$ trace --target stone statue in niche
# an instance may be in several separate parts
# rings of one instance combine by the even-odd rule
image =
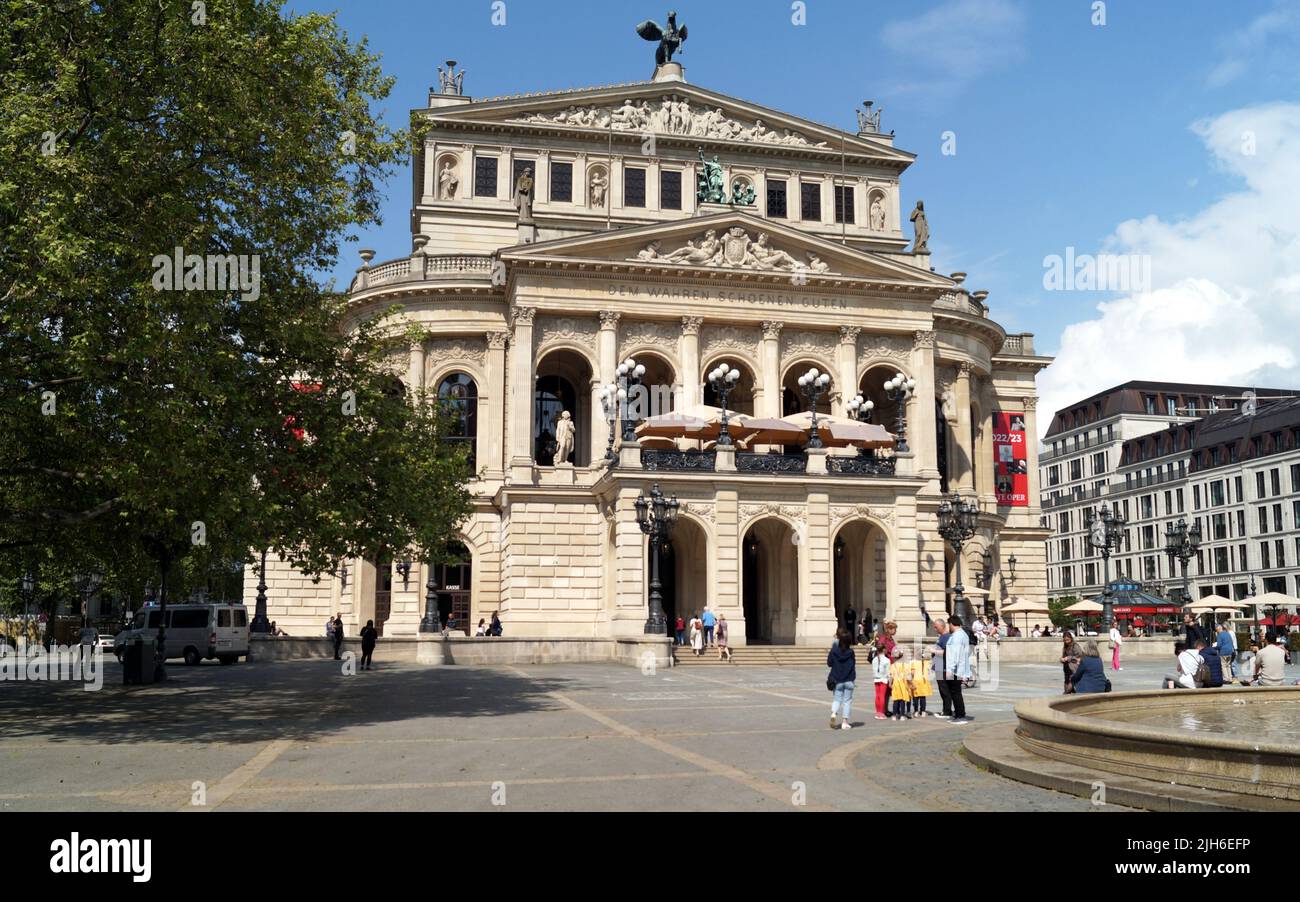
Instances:
[[[739,205],[750,206],[754,204],[756,199],[756,193],[752,185],[748,185],[739,179],[735,179],[732,184],[731,205]]]
[[[870,209],[870,226],[873,231],[880,232],[884,231],[886,227],[886,216],[883,199],[878,195],[873,198]]]
[[[915,238],[912,253],[916,254],[929,253],[928,242],[930,233],[922,200],[918,200],[910,218],[915,228]]]
[[[554,464],[567,463],[574,450],[575,428],[569,411],[563,410],[556,425],[555,439],[556,443],[556,451],[554,457]]]
[[[941,395],[941,407],[944,419],[952,423],[957,422],[956,394],[952,388],[946,388]]]
[[[702,166],[698,179],[697,190],[697,202],[702,203],[716,203],[723,204],[727,202],[722,166],[717,155],[710,161],[705,158],[703,149],[699,148],[698,153]]]
[[[591,177],[590,191],[591,205],[594,208],[602,208],[606,206],[608,184],[608,180],[602,171],[596,170]]]
[[[440,198],[446,200],[454,200],[459,183],[459,179],[454,170],[454,165],[451,160],[447,160],[444,164],[443,168],[439,174],[439,182]]]
[[[533,216],[533,194],[534,184],[531,167],[526,167],[516,182],[513,200],[515,208],[519,211],[519,225],[530,225],[534,223]]]

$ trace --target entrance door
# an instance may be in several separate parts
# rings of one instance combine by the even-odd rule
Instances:
[[[378,636],[382,637],[384,632],[384,624],[390,615],[393,577],[391,561],[381,560],[376,565],[375,618],[375,627]]]
[[[742,581],[743,593],[742,603],[746,627],[746,641],[750,644],[770,643],[770,634],[767,621],[759,615],[758,563],[759,545],[757,539],[752,538],[744,545]]]
[[[440,623],[446,624],[450,615],[455,617],[455,629],[472,636],[477,624],[470,622],[471,611],[472,567],[470,551],[458,543],[451,548],[461,562],[439,565],[436,574]]]
[[[672,543],[668,542],[661,545],[659,564],[659,571],[661,600],[669,636],[674,634],[676,618],[679,612],[676,574],[677,564]],[[647,543],[647,555],[646,572],[648,586],[650,576],[653,572],[653,543]],[[680,613],[684,620],[689,620],[694,611],[682,610]]]

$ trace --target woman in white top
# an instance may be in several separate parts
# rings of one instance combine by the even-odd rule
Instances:
[[[1112,650],[1112,666],[1113,670],[1118,671],[1122,669],[1120,665],[1120,649],[1123,643],[1122,636],[1116,625],[1113,622],[1109,632],[1109,637]]]
[[[699,656],[703,654],[703,633],[701,621],[698,616],[692,618],[690,625],[690,641],[695,655]]]

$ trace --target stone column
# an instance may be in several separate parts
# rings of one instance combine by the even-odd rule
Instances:
[[[647,566],[647,540],[636,521],[635,500],[639,490],[632,485],[620,490],[616,503],[615,520],[615,576],[614,609],[611,616],[611,634],[616,637],[639,636],[644,634],[644,627],[648,614],[646,586],[648,582]]]
[[[533,354],[533,336],[536,307],[516,307],[514,313],[514,335],[511,345],[512,349],[510,373],[511,407],[510,419],[511,451],[510,465],[514,482],[532,482],[532,414],[534,387]]]
[[[857,375],[857,337],[861,331],[859,327],[841,326],[839,330],[840,338],[836,354],[837,373],[835,375],[838,391],[837,409],[832,410],[834,415],[846,416],[846,405],[858,394]]]
[[[833,564],[831,558],[829,496],[824,492],[809,492],[803,539],[799,546],[800,594],[796,627],[796,643],[800,645],[828,645],[833,641],[838,625],[834,607],[832,578]]]
[[[914,332],[914,345],[911,357],[912,376],[916,381],[913,400],[909,406],[907,440],[913,452],[916,473],[928,479],[939,480],[937,458],[937,438],[935,432],[935,377],[934,354],[936,335],[934,331],[922,330]]]
[[[756,399],[756,412],[759,417],[781,417],[780,342],[780,334],[784,324],[778,321],[764,321],[762,325],[763,336],[760,346],[760,369],[758,386],[761,396]]]
[[[493,331],[486,334],[487,350],[485,370],[486,384],[480,392],[480,430],[478,444],[478,466],[487,468],[489,478],[500,478],[506,467],[503,444],[506,410],[506,348],[510,333],[502,331]]]
[[[957,410],[956,439],[955,444],[957,449],[956,462],[956,481],[958,490],[967,496],[974,491],[972,463],[974,452],[971,427],[971,365],[964,361],[959,365],[955,389]]]
[[[733,489],[719,488],[716,493],[715,502],[716,523],[714,541],[714,600],[718,608],[726,614],[734,635],[728,639],[738,645],[745,645],[748,626],[745,622],[741,586],[741,554],[739,529],[738,493]]]
[[[411,341],[409,348],[409,362],[407,378],[407,388],[413,398],[424,389],[424,376],[425,354],[424,338]]]
[[[689,408],[702,403],[702,376],[700,370],[699,337],[703,321],[702,317],[688,317],[681,318],[682,328],[679,351],[683,371],[680,375],[682,387],[682,407]]]
[[[995,399],[989,380],[982,378],[980,392],[981,414],[980,440],[976,451],[978,455],[977,468],[976,490],[989,509],[996,507],[996,480],[992,437]]]
[[[1029,513],[1032,526],[1038,526],[1041,501],[1040,494],[1039,449],[1039,434],[1037,430],[1036,417],[1037,396],[1028,396],[1023,398],[1026,436],[1025,434],[1028,476]]]
[[[614,382],[618,363],[617,348],[618,327],[621,315],[618,311],[601,311],[598,354],[599,378],[602,384],[608,384]]]

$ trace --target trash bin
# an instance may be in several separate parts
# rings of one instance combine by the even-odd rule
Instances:
[[[123,684],[148,684],[154,682],[155,670],[155,647],[153,641],[145,641],[140,638],[134,638],[127,643],[123,656]]]

